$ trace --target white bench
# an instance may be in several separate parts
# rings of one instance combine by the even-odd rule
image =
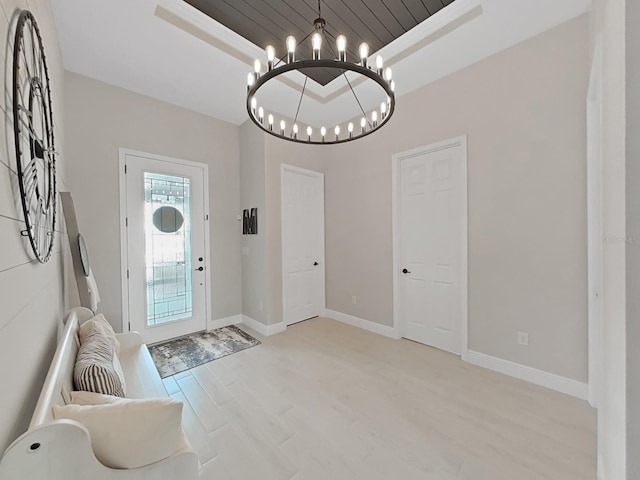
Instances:
[[[168,458],[144,467],[132,469],[113,469],[105,466],[97,460],[92,450],[89,433],[83,425],[73,420],[53,420],[52,405],[64,405],[68,400],[73,389],[73,370],[78,349],[76,337],[78,325],[94,316],[90,310],[80,307],[70,311],[66,319],[64,331],[53,359],[28,430],[8,447],[0,462],[0,480],[134,480],[188,480],[197,479],[199,474],[199,462],[196,453],[185,443],[184,447]],[[167,397],[166,391],[146,346],[137,332],[116,335],[120,342],[120,360],[125,376],[128,398]]]

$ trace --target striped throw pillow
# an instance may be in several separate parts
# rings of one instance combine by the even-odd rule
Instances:
[[[125,385],[121,367],[113,345],[109,339],[98,330],[88,333],[83,337],[76,359],[74,370],[74,381],[76,390],[80,390],[121,397],[125,397]]]

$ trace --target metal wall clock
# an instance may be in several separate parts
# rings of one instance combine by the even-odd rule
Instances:
[[[16,162],[21,200],[26,228],[22,233],[29,241],[37,260],[43,263],[49,261],[55,238],[57,200],[53,119],[51,87],[41,35],[36,21],[31,12],[24,10],[19,16],[15,36],[13,63],[13,107]]]

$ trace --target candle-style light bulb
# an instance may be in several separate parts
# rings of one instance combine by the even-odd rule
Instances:
[[[294,36],[288,36],[286,40],[287,52],[288,52],[287,57],[287,63],[293,63],[295,60],[295,58],[296,40]]]
[[[362,66],[366,68],[367,66],[367,62],[369,54],[369,48],[368,43],[364,42],[360,44],[359,49],[359,54],[361,61]]]
[[[294,124],[293,127],[292,132],[293,130],[293,138],[297,140],[298,128],[297,124]]]
[[[390,88],[392,92],[395,92],[395,81],[393,80],[391,80],[390,84]]]
[[[323,127],[321,127],[321,132],[322,140],[324,143],[326,133],[326,129],[323,125]]]
[[[255,74],[253,73],[248,73],[247,76],[247,84],[249,90],[254,84],[255,82]]]
[[[383,74],[383,59],[381,55],[377,55],[376,60],[376,68],[378,75],[382,76]]]
[[[392,70],[389,66],[385,71],[385,78],[389,83],[392,79]]]
[[[264,111],[263,107],[259,107],[258,111],[258,115],[260,123],[263,123],[264,117]]]
[[[257,99],[254,97],[252,97],[251,100],[251,109],[254,115],[255,115],[257,106]]]
[[[286,124],[284,120],[281,120],[280,125],[281,135],[284,135],[284,131],[285,131]]]
[[[387,106],[386,102],[382,102],[380,107],[381,115],[381,119],[383,120],[385,118],[387,110]]]
[[[349,138],[352,138],[353,134],[353,130],[354,126],[352,122],[349,122],[348,126]]]
[[[268,72],[272,70],[274,66],[275,54],[275,48],[270,45],[266,47],[267,60],[267,64]]]
[[[256,75],[258,78],[261,71],[261,64],[260,60],[256,59],[254,62],[254,72]]]
[[[318,60],[320,57],[320,52],[322,44],[322,36],[319,32],[315,32],[312,36],[311,39],[313,52],[312,55],[314,60]]]
[[[343,35],[339,35],[336,40],[336,43],[338,51],[338,56],[340,61],[346,61],[346,47],[347,41],[345,36]]]
[[[361,126],[361,132],[364,133],[366,128],[366,125],[367,121],[365,117],[362,117],[361,120],[360,124]]]
[[[307,129],[308,141],[312,140],[311,139],[312,131],[312,127],[308,126]]]
[[[269,130],[272,131],[273,131],[273,128],[274,118],[272,114],[269,114],[268,118]]]
[[[373,127],[374,129],[377,125],[377,121],[378,117],[377,111],[373,111],[371,117]]]
[[[341,131],[340,126],[336,126],[334,132],[335,132],[336,140],[338,140],[339,139],[340,129]]]

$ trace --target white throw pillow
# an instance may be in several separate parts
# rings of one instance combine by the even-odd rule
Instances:
[[[53,405],[54,419],[71,419],[82,423],[90,433],[92,448],[99,461],[106,466],[113,468],[128,469],[141,467],[159,461],[172,455],[182,447],[183,441],[181,422],[183,405],[181,401],[165,398],[156,398],[152,399],[121,399],[109,404],[95,405],[77,405],[71,404],[63,406]]]

